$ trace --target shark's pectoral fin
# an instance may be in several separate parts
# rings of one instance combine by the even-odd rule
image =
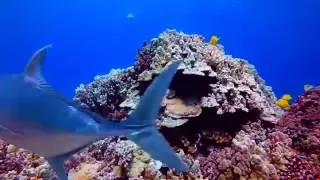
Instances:
[[[182,161],[178,156],[175,151],[172,150],[172,149],[165,139],[154,126],[153,128],[144,129],[144,131],[129,135],[128,138],[133,141],[138,145],[145,151],[153,158],[160,161],[165,164],[169,167],[171,168],[175,168],[177,171],[184,172],[188,171],[189,169]]]

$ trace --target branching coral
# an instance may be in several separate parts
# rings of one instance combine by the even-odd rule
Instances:
[[[74,98],[74,100],[89,109],[112,119],[123,119],[127,113],[124,109],[119,107],[119,104],[125,99],[126,95],[126,90],[130,84],[130,80],[125,73],[129,70],[122,70],[116,69],[118,70],[112,69],[109,74],[105,75],[99,75],[95,77],[93,82],[87,85],[81,84],[76,90],[76,95]]]

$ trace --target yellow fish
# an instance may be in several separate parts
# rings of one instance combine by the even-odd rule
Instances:
[[[290,107],[289,101],[282,99],[278,99],[280,100],[276,101],[276,105],[283,109],[288,110]]]
[[[220,38],[216,36],[212,36],[210,40],[210,44],[213,45],[217,45],[217,41],[218,42]]]
[[[286,95],[283,95],[281,99],[289,101],[292,99],[292,96],[288,94],[284,94]]]
[[[283,98],[280,98],[280,99],[276,101],[276,105],[283,109],[287,110],[290,109],[290,105],[289,102],[292,98],[291,95],[287,94],[286,94],[281,97]]]
[[[305,84],[307,85],[304,85],[304,91],[307,91],[313,88],[314,86],[309,84]]]

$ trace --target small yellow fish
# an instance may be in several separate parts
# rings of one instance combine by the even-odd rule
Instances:
[[[280,100],[276,101],[276,105],[283,109],[288,110],[290,107],[289,101],[282,99],[278,99]]]
[[[220,38],[216,36],[212,36],[210,40],[210,44],[213,45],[217,45],[217,41],[218,42]]]
[[[283,98],[280,98],[280,99],[276,101],[276,105],[283,109],[287,110],[290,109],[290,105],[289,102],[292,98],[291,95],[287,94],[286,94],[281,97]]]
[[[286,95],[283,95],[281,99],[289,101],[292,99],[292,96],[288,94],[284,94]]]
[[[309,84],[305,84],[307,85],[304,85],[304,91],[307,91],[313,88],[314,86]]]

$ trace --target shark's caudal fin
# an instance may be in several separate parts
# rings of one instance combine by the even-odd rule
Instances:
[[[60,180],[67,180],[68,178],[68,177],[65,172],[64,166],[64,162],[68,159],[69,159],[69,155],[65,156],[49,158],[46,158],[46,159],[48,162],[50,166],[55,172],[59,179]]]
[[[84,145],[67,153],[59,155],[60,156],[46,157],[46,159],[56,174],[58,176],[59,180],[68,180],[68,176],[65,171],[64,166],[65,161],[67,161],[73,155],[79,152],[85,148],[86,147],[90,145],[91,143]]]
[[[173,78],[180,63],[180,61],[176,61],[170,65],[155,79],[145,92],[136,109],[131,115],[127,122],[129,126],[142,126],[141,130],[135,133],[130,134],[128,138],[133,141],[154,158],[154,159],[159,160],[164,163],[170,167],[183,172],[188,171],[188,168],[177,155],[157,129],[155,123],[163,98]]]

